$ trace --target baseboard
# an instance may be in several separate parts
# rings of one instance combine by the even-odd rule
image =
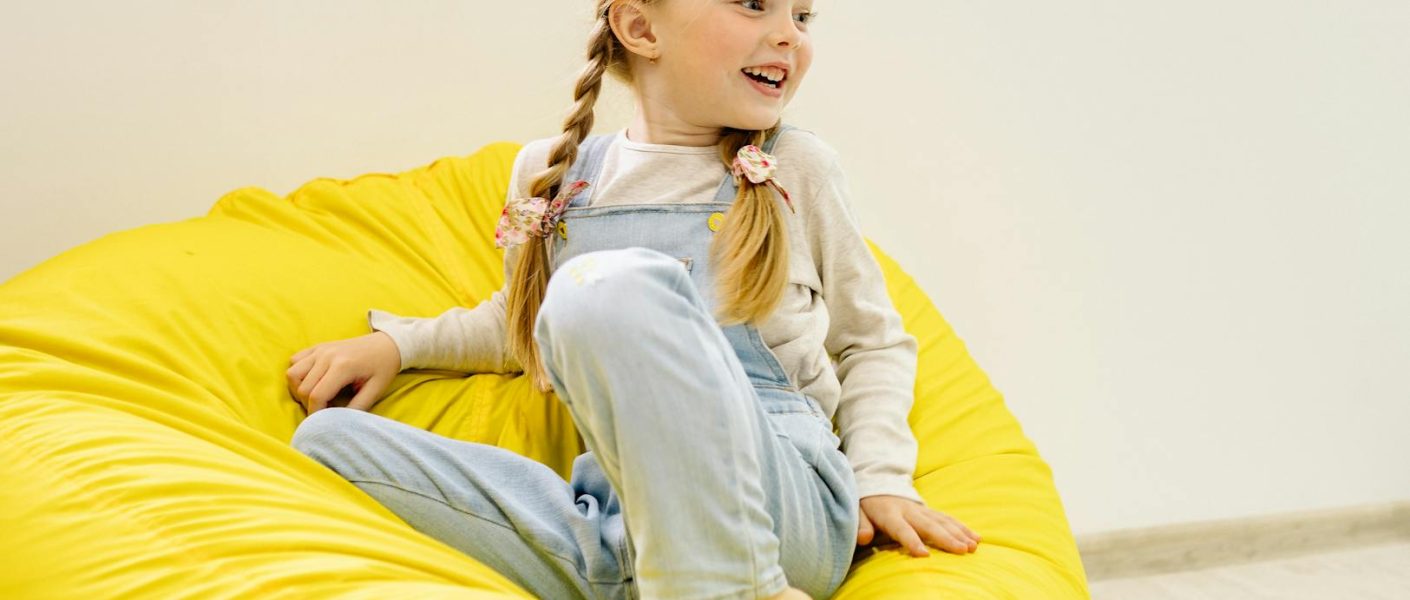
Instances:
[[[1089,581],[1167,573],[1309,554],[1342,548],[1410,540],[1410,500],[1352,507],[1114,531],[1078,536],[1077,542]]]

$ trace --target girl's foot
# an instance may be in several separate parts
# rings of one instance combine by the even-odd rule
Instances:
[[[770,597],[766,600],[813,600],[806,593],[796,588],[789,587],[782,592],[776,595]]]

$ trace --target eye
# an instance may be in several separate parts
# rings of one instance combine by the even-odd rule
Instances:
[[[816,19],[818,15],[817,11],[805,11],[795,15],[795,19],[802,24],[807,24]],[[748,9],[759,11],[764,11],[764,2],[761,0],[744,0],[738,3]]]

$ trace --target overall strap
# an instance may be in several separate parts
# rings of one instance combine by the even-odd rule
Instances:
[[[726,174],[716,194],[715,201],[727,203],[733,202],[738,193],[738,189],[734,182],[734,177],[732,172]],[[781,123],[778,129],[764,141],[761,150],[765,153],[771,153],[778,140],[784,132],[797,128],[786,123]]]
[[[603,160],[615,134],[600,134],[587,137],[578,147],[578,155],[564,177],[563,184],[567,184],[578,180],[586,180],[590,185],[584,192],[574,197],[569,205],[573,207],[586,205],[595,191],[597,180],[603,167]]]

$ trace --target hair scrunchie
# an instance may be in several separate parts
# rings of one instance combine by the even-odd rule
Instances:
[[[495,247],[505,248],[527,242],[531,237],[547,237],[554,229],[573,197],[589,185],[586,181],[579,180],[560,188],[559,192],[552,201],[539,197],[513,199],[506,203],[495,231]]]
[[[740,148],[734,161],[732,170],[736,185],[741,184],[741,178],[746,177],[753,183],[758,184],[764,183],[774,188],[783,198],[791,212],[796,213],[789,194],[775,179],[774,174],[778,166],[778,159],[752,144]]]

